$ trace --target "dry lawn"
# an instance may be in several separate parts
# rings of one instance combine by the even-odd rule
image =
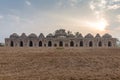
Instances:
[[[0,48],[0,80],[120,80],[120,49],[118,48],[112,49],[114,48],[94,48],[96,49],[90,48]]]

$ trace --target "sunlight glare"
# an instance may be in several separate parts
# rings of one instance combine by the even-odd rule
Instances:
[[[101,31],[105,31],[105,29],[108,24],[106,20],[104,19],[100,19],[99,21],[95,22],[87,22],[87,24],[91,27]]]
[[[108,25],[105,19],[101,19],[97,24],[98,25],[96,25],[99,30],[104,31],[107,25]]]

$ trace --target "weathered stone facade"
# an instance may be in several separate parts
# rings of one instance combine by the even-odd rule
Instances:
[[[54,35],[50,33],[50,35],[49,33],[46,37],[41,33],[38,37],[37,35],[33,33],[28,36],[27,37],[25,33],[24,33],[20,36],[15,33],[14,32],[11,36],[10,34],[10,38],[6,38],[5,41],[5,45],[8,47],[116,47],[116,40],[117,42],[116,38],[112,38],[112,36],[108,34],[103,35],[102,38],[98,33],[95,37],[89,33],[90,34],[88,34],[84,37],[78,32],[74,35],[70,32],[69,31],[67,32],[63,29],[58,29],[60,30],[56,30]]]

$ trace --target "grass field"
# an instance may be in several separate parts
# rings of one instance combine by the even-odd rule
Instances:
[[[0,48],[0,80],[120,80],[120,49],[118,48],[113,49],[113,48],[70,48]]]

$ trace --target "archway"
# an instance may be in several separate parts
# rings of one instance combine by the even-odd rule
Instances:
[[[54,44],[54,47],[57,47],[57,44]]]
[[[52,42],[50,41],[48,41],[48,47],[51,47],[52,46]]]
[[[93,46],[93,42],[91,40],[89,43],[89,47],[92,47]]]
[[[111,47],[112,45],[111,41],[108,42],[108,47]]]
[[[80,41],[80,47],[83,47],[83,41]]]
[[[42,41],[39,41],[39,47],[42,47]]]
[[[12,40],[10,43],[11,48],[12,47],[14,47],[14,42]]]
[[[23,41],[20,41],[20,47],[23,47]]]
[[[102,43],[101,40],[98,44],[99,47],[102,47]]]
[[[31,40],[29,43],[30,48],[31,47],[33,47],[33,42]]]
[[[72,40],[70,43],[70,47],[74,47],[74,42]]]
[[[59,43],[59,47],[63,47],[63,42],[61,40]]]

